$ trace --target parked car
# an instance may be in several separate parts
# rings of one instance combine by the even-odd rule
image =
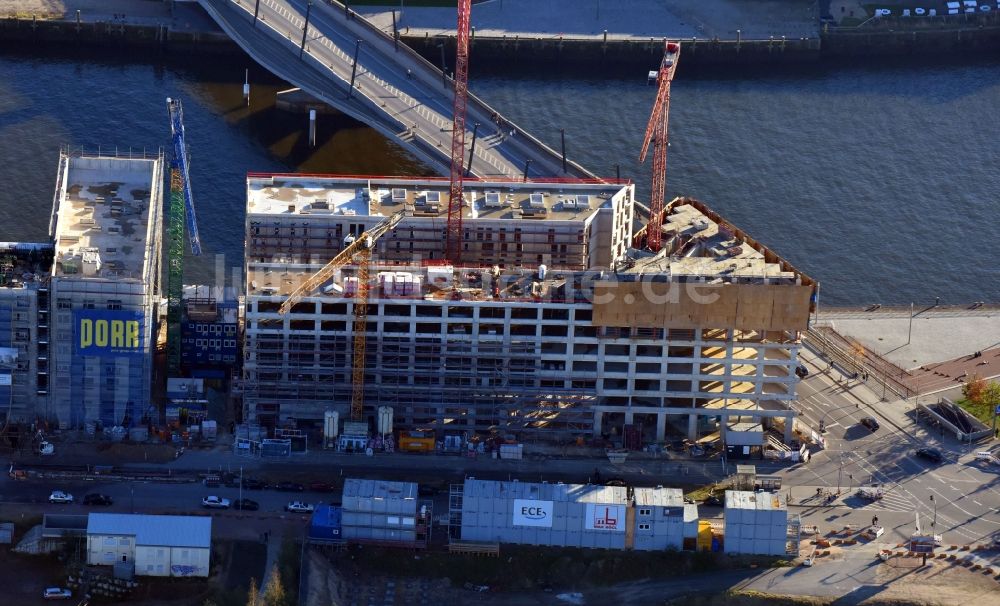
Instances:
[[[686,452],[687,448],[687,441],[682,439],[680,439],[671,441],[670,446],[670,450],[681,453]]]
[[[89,493],[83,499],[83,505],[94,505],[109,506],[113,504],[113,500],[110,496],[96,493]]]
[[[309,490],[313,492],[321,492],[325,493],[329,492],[333,492],[335,488],[332,484],[321,482],[314,482],[309,485]]]
[[[73,495],[65,492],[56,490],[51,493],[48,499],[50,503],[71,504],[75,501]]]
[[[314,510],[314,506],[311,504],[305,503],[298,501],[292,501],[287,504],[285,508],[286,512],[297,513],[312,513]]]
[[[257,490],[263,489],[267,487],[266,483],[262,481],[255,478],[245,478],[241,481],[244,489]]]
[[[304,487],[302,484],[291,482],[280,482],[273,487],[278,491],[291,492],[304,492]]]
[[[798,365],[795,370],[795,374],[801,379],[803,379],[807,377],[809,373],[808,369],[803,365]]]
[[[255,511],[259,510],[259,504],[255,501],[248,499],[239,499],[233,502],[232,507],[237,510]]]
[[[215,496],[207,496],[202,499],[202,507],[221,509],[228,509],[231,504],[228,499]]]
[[[872,417],[865,417],[860,420],[860,424],[867,428],[873,432],[877,431],[880,427],[880,426],[876,419]]]
[[[62,600],[71,598],[73,593],[68,589],[57,587],[51,587],[45,589],[43,593],[43,598],[48,600],[55,599]]]
[[[922,458],[934,463],[941,463],[943,459],[942,453],[938,449],[924,447],[916,450],[916,455],[920,458]]]
[[[703,505],[708,506],[712,506],[719,507],[723,506],[723,500],[718,496],[713,494],[704,499]]]
[[[622,478],[611,478],[605,481],[605,486],[620,487],[624,487],[627,485],[625,480]]]

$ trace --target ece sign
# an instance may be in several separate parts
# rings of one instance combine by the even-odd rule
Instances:
[[[142,337],[142,329],[143,317],[141,312],[81,309],[74,311],[74,326],[75,344],[74,351],[76,355],[105,357],[136,356],[143,354]]]
[[[552,528],[553,501],[514,499],[513,522],[513,526],[541,527]]]
[[[624,505],[604,505],[589,503],[586,506],[585,530],[603,530],[619,532],[624,532],[626,522]]]

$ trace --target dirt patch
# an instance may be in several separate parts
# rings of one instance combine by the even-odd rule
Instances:
[[[56,442],[56,454],[44,457],[33,455],[20,457],[20,461],[27,463],[48,463],[74,465],[85,463],[95,465],[150,464],[160,464],[175,460],[177,450],[174,445],[124,442],[117,443],[116,442]]]
[[[418,553],[371,547],[355,547],[331,555],[332,563],[346,575],[385,574],[396,578],[415,577],[435,579],[449,579],[453,585],[462,586],[466,583],[485,585],[500,591],[523,591],[547,587],[578,588],[605,586],[628,581],[669,578],[690,573],[745,568],[751,563],[749,559],[704,552],[615,552],[567,548],[544,548],[504,545],[498,558],[470,556],[429,551]],[[752,560],[760,567],[770,566],[775,560],[764,556]]]
[[[3,588],[3,603],[8,604],[26,605],[47,603],[41,596],[45,587],[61,585],[65,584],[65,565],[54,556],[32,556],[0,551],[0,584]]]

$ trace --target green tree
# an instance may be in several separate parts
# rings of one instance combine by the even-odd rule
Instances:
[[[277,565],[275,565],[271,568],[267,583],[263,590],[262,601],[262,606],[286,606],[286,594]]]
[[[979,403],[987,407],[991,411],[995,410],[998,405],[1000,405],[1000,383],[991,380],[983,389],[979,397]]]

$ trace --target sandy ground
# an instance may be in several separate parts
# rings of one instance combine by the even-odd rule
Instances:
[[[170,9],[168,4],[159,0],[0,0],[0,15],[12,15],[25,16],[36,15],[51,18],[75,18],[79,9],[83,21],[107,20],[115,15],[123,15],[126,22],[139,23],[152,19],[161,19],[170,16]]]

